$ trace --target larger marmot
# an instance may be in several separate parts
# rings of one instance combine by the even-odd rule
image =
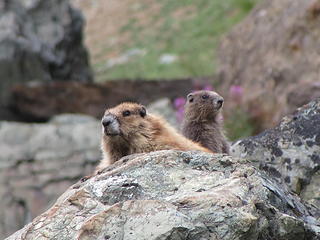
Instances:
[[[215,92],[211,91],[203,91],[205,90],[191,93],[187,96],[187,101],[185,107],[185,114],[184,119],[182,125],[182,132],[184,136],[192,140],[192,141],[200,143],[203,146],[217,153],[225,153],[229,154],[229,145],[225,136],[223,129],[222,123],[222,119],[220,119],[220,111],[223,105],[224,99],[220,95]]]
[[[151,114],[147,114],[145,107],[139,104],[133,103],[123,103],[113,108],[107,109],[102,119],[103,133],[101,146],[103,154],[103,158],[96,170],[97,172],[101,170],[125,156],[136,153],[145,153],[160,150],[166,150],[173,149],[186,151],[191,150],[197,150],[211,153],[211,151],[192,141],[186,138],[180,134],[166,122],[161,118]]]

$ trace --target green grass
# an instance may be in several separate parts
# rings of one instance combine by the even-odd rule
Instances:
[[[149,17],[147,26],[141,26],[137,20],[133,18],[129,19],[128,23],[120,30],[130,35],[130,41],[120,49],[124,53],[130,49],[144,49],[148,52],[143,56],[135,56],[128,62],[122,65],[118,65],[108,69],[104,67],[104,63],[98,63],[94,65],[94,69],[100,69],[96,76],[97,81],[102,81],[110,79],[135,78],[153,79],[158,78],[180,78],[187,77],[206,76],[214,74],[215,70],[216,49],[220,37],[229,30],[235,24],[245,17],[258,0],[227,0],[223,1],[219,0],[163,0],[159,1],[153,0],[162,6],[158,14]],[[178,56],[178,60],[171,64],[166,65],[158,63],[160,56],[166,53]],[[175,18],[175,13],[179,10],[185,10],[181,16]],[[152,5],[152,0],[150,3],[137,11],[143,11]]]
[[[233,141],[246,137],[251,136],[253,135],[255,131],[255,127],[249,117],[249,114],[239,109],[240,110],[235,110],[225,121],[224,127],[225,127],[227,134],[229,140]]]

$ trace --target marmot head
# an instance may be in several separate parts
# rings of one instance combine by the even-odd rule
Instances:
[[[185,107],[185,118],[187,118],[193,120],[200,120],[198,119],[207,120],[215,120],[217,115],[218,115],[223,105],[224,99],[217,93],[213,91],[208,91],[202,90],[204,91],[198,91],[188,94],[187,99],[187,101]]]
[[[134,103],[123,103],[112,108],[106,110],[101,122],[103,127],[103,134],[109,137],[121,136],[126,138],[133,135],[137,132],[139,132],[139,129],[144,127],[147,120],[145,119],[146,115],[146,108],[140,104]]]

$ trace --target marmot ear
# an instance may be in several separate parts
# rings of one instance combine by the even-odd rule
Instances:
[[[139,112],[141,117],[145,117],[146,115],[146,108],[143,106],[142,106]]]
[[[192,93],[189,93],[187,96],[187,100],[189,103],[193,102],[194,98],[192,97],[194,97]]]

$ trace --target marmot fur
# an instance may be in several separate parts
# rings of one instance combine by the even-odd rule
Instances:
[[[102,119],[103,133],[101,145],[103,154],[103,158],[97,168],[96,172],[100,171],[111,164],[115,162],[124,156],[136,153],[145,153],[160,150],[166,150],[173,149],[186,151],[191,150],[197,150],[211,153],[211,151],[192,141],[186,138],[180,134],[165,121],[160,117],[147,113],[145,107],[139,104],[133,103],[123,103],[113,108],[107,109]]]
[[[198,143],[214,152],[219,153],[225,153],[229,154],[229,145],[226,138],[223,130],[222,117],[220,114],[221,107],[222,108],[224,99],[220,95],[215,92],[211,91],[196,91],[198,92],[190,93],[187,97],[187,101],[185,107],[185,114],[184,119],[182,125],[182,131],[183,135],[193,141]]]

